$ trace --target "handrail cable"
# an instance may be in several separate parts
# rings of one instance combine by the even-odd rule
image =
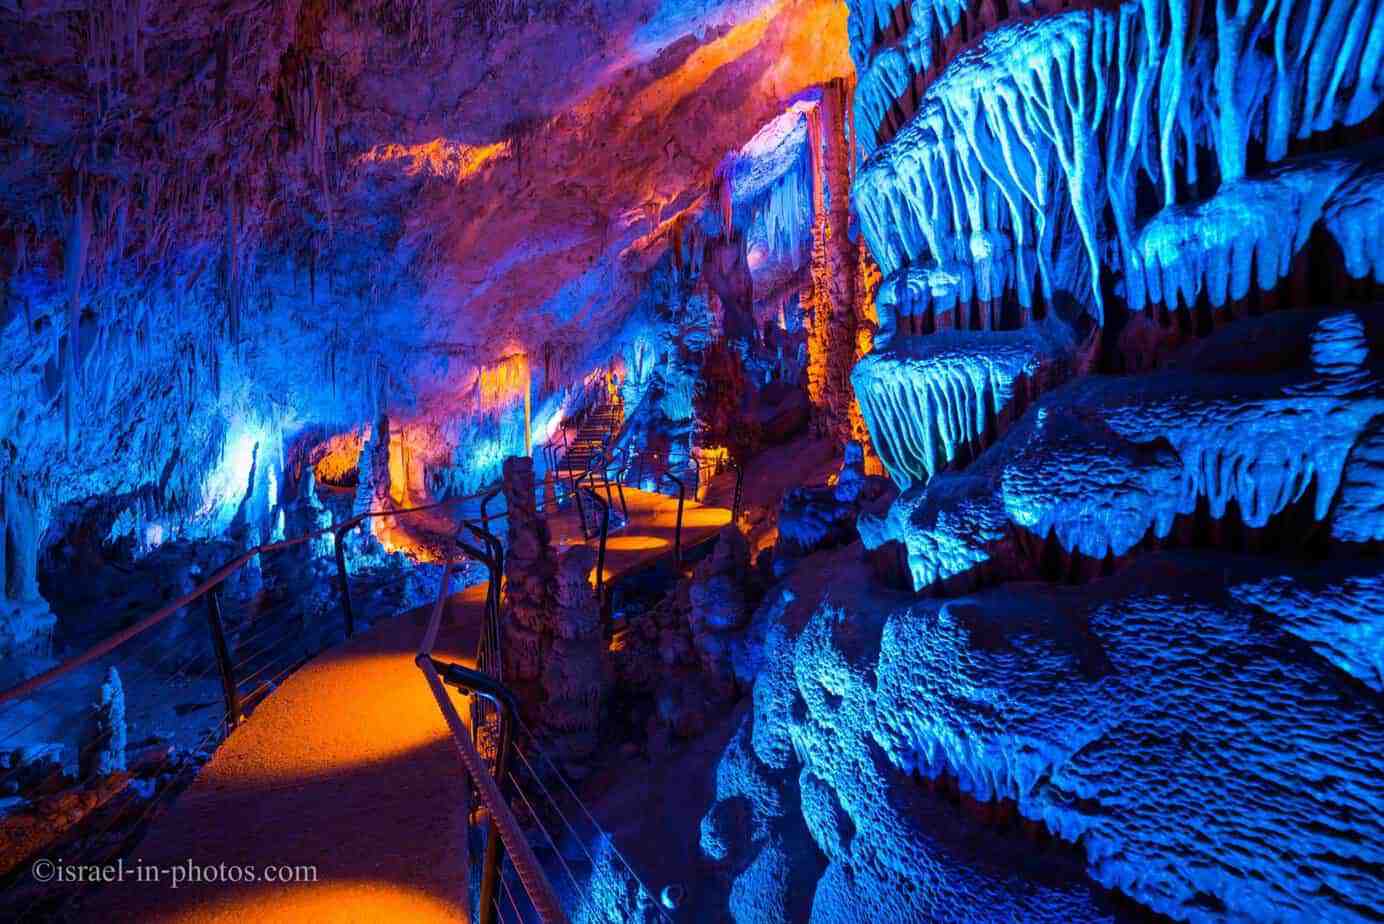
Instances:
[[[612,852],[621,862],[632,877],[649,893],[649,890],[627,859],[615,844],[613,837],[602,828],[583,801],[575,792],[559,769],[541,748],[537,747],[537,738],[520,717],[518,721],[520,730],[534,743],[536,752],[549,767],[576,804],[583,812],[596,831],[604,837]]]
[[[68,660],[0,692],[0,706],[19,699],[45,687],[75,670],[103,657],[126,642],[153,628],[220,585],[254,556],[302,544],[330,533],[338,539],[368,519],[383,516],[400,516],[458,503],[472,498],[454,498],[410,508],[369,511],[358,514],[340,524],[325,527],[300,536],[259,545],[237,556],[217,570],[199,585],[133,625],[117,632]]]
[[[449,589],[453,565],[448,565],[444,570],[437,600],[426,628],[415,661],[421,670],[449,728],[455,749],[490,815],[493,835],[497,833],[510,857],[520,881],[544,924],[567,924],[568,918],[509,805],[475,747],[467,730],[448,693],[432,657]]]

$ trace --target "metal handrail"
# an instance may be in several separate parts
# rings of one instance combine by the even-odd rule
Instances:
[[[489,526],[489,521],[488,504],[503,491],[503,482],[493,486],[485,492],[481,499],[480,508],[483,526],[488,532]]]
[[[355,631],[342,539],[369,519],[385,516],[405,516],[480,499],[483,527],[464,520],[457,530],[468,529],[486,544],[486,552],[453,535],[457,549],[488,566],[490,582],[487,592],[488,619],[497,631],[505,549],[489,528],[488,504],[500,491],[496,486],[482,493],[406,508],[366,511],[339,523],[292,538],[260,544],[222,565],[201,584],[129,627],[110,636],[62,663],[0,692],[0,706],[43,689],[154,628],[199,599],[207,597],[207,615],[213,650],[221,672],[227,729],[233,729],[244,717],[222,617],[219,592],[224,582],[258,555],[303,545],[331,533],[334,540],[343,613],[348,637]],[[502,713],[501,741],[497,759],[497,779],[506,780],[508,752],[512,749],[514,718],[512,698],[505,699],[500,681],[431,659],[445,605],[459,561],[454,557],[445,564],[438,595],[416,659],[443,714],[460,757],[486,805],[498,837],[487,844],[486,876],[492,895],[498,881],[499,847],[502,841],[524,887],[544,924],[567,924],[568,919],[496,780],[491,778],[443,686],[438,670],[446,674],[450,683],[467,680],[469,689],[496,702]]]
[[[559,463],[569,455],[574,447],[568,441],[567,431],[572,427],[579,427],[593,414],[603,409],[620,408],[623,421],[623,403],[605,403],[584,408],[572,418],[563,421],[558,429],[562,442],[562,455],[558,456],[556,438],[550,438],[543,448],[549,471],[553,474],[556,485],[565,480],[558,477]],[[590,460],[587,467],[573,476],[574,468],[561,469],[567,473],[568,490],[569,496],[579,495],[579,483],[590,471]],[[608,452],[610,445],[616,441],[623,427],[623,422],[619,426],[606,426],[604,436],[600,441],[600,452]]]
[[[517,700],[508,688],[483,672],[470,670],[461,665],[431,659],[433,668],[442,676],[445,683],[475,696],[489,700],[500,712],[500,735],[495,758],[494,778],[502,798],[509,778],[509,766],[518,711]],[[486,841],[479,895],[480,924],[494,924],[497,892],[499,882],[502,844],[500,838],[491,835]]]
[[[496,780],[489,772],[445,688],[441,672],[475,690],[494,695],[503,715],[514,703],[505,688],[486,676],[434,660],[432,655],[449,591],[453,566],[449,564],[444,571],[439,593],[415,660],[423,674],[448,726],[457,753],[489,813],[492,831],[487,847],[483,883],[489,881],[492,900],[498,878],[499,846],[506,848],[520,881],[544,924],[567,924],[568,919],[554,890]],[[502,722],[502,739],[497,761],[507,760],[507,753],[512,744],[512,723]],[[495,906],[493,901],[481,906],[482,924],[490,924],[486,908]]]
[[[732,458],[727,460],[736,473],[736,480],[733,497],[732,512],[732,522],[739,520],[743,500],[743,493],[744,471],[742,466]]]
[[[575,480],[576,496],[579,518],[583,534],[587,539],[592,538],[587,531],[584,509],[581,504],[582,481],[589,481],[591,486],[585,489],[591,495],[599,499],[599,491],[595,484],[594,475],[600,473],[606,497],[604,503],[608,509],[614,505],[614,496],[611,491],[611,472],[613,467],[616,474],[614,481],[617,487],[622,514],[627,522],[629,518],[628,507],[623,489],[622,469],[615,460],[621,455],[618,451],[609,452],[603,448],[588,462],[587,468]]]
[[[502,578],[502,564],[488,538],[490,534],[474,529],[470,523],[464,524],[479,533],[489,549],[484,551],[464,541],[458,536],[453,540],[463,552],[487,566],[488,576],[484,620],[478,640],[477,663],[482,665],[486,659],[484,655],[489,639],[487,634],[490,628],[491,615],[497,611]]]
[[[108,654],[123,644],[154,628],[185,607],[210,593],[256,556],[297,546],[332,533],[334,538],[343,612],[348,636],[354,634],[354,616],[351,608],[342,541],[344,535],[368,519],[383,516],[403,516],[453,504],[474,498],[456,498],[411,508],[369,511],[358,514],[347,520],[297,537],[261,544],[239,555],[220,568],[199,585],[133,625],[117,632],[68,660],[0,692],[0,706],[38,691],[78,669]]]
[[[678,503],[675,524],[674,551],[674,561],[676,566],[680,567],[682,562],[681,547],[681,537],[684,514],[686,491],[686,485],[683,479],[675,475],[670,467],[666,466],[660,469],[655,469],[652,474],[656,485],[660,479],[667,478],[677,489]],[[643,462],[647,459],[660,460],[661,453],[646,451],[632,454],[632,459],[637,460],[640,466],[635,480],[642,483],[642,476],[646,474]],[[632,464],[631,455],[627,454],[627,461],[620,474],[621,480],[628,473]]]

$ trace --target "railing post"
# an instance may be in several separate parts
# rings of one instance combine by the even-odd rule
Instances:
[[[433,660],[433,666],[448,683],[474,695],[491,700],[499,709],[501,727],[495,766],[495,781],[502,795],[508,790],[510,752],[513,747],[513,731],[517,713],[516,701],[509,689],[484,674],[455,665]],[[492,818],[486,840],[479,896],[479,924],[496,924],[495,910],[498,894],[502,845],[497,826]]]
[[[480,508],[483,528],[488,534],[489,530],[489,522],[488,505],[493,498],[500,492],[501,488],[497,487],[487,492],[481,499]]]
[[[582,502],[582,493],[581,482],[584,477],[584,472],[583,475],[577,477],[573,483],[573,495],[575,499],[580,527],[583,538],[589,538],[584,506]]]
[[[623,487],[625,465],[617,462],[616,471],[616,482],[617,492],[621,502],[622,512],[626,522],[629,522],[628,506]]]
[[[481,539],[488,547],[486,552],[461,540],[459,535],[455,537],[456,544],[467,554],[486,565],[488,572],[487,594],[482,628],[478,639],[477,664],[483,673],[491,666],[498,670],[498,663],[493,665],[489,663],[491,659],[484,653],[488,644],[493,644],[496,657],[499,653],[499,618],[503,572],[503,547],[496,536],[487,530],[476,527],[473,523],[465,522],[464,527]]]
[[[480,924],[495,924],[499,883],[502,845],[497,826],[492,820],[485,844],[480,894]],[[508,790],[508,775],[509,753],[512,746],[513,718],[507,715],[507,706],[501,705],[502,719],[496,764],[496,782],[503,796]]]
[[[334,548],[337,570],[338,587],[341,600],[346,635],[349,639],[354,635],[355,621],[351,602],[347,568],[344,551],[343,537],[345,530],[338,528],[333,531],[334,539]]]
[[[736,482],[734,492],[732,511],[732,521],[738,520],[743,496],[743,487],[744,471],[742,466],[733,460],[730,461],[736,471]]]
[[[241,705],[233,668],[225,635],[220,603],[219,587],[212,589],[208,595],[207,613],[214,651],[221,675],[225,703],[227,734],[239,724],[241,717]]]
[[[611,490],[611,484],[609,464],[608,462],[602,473],[606,497],[607,506],[613,506],[614,500],[614,496]]]
[[[663,474],[676,485],[678,492],[678,502],[675,526],[674,552],[675,566],[681,567],[681,532],[685,500],[685,482],[673,474],[670,469]]]
[[[685,485],[679,480],[678,485],[679,494],[675,530],[674,552],[675,560],[675,565],[680,568],[681,564],[681,533],[683,518],[685,495]]]
[[[603,600],[604,578],[604,566],[610,518],[610,506],[604,506],[602,513],[602,519],[596,569],[596,592],[598,601]]]

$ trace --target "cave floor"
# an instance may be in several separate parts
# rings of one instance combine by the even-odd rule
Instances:
[[[629,514],[627,525],[609,534],[604,569],[606,583],[641,569],[672,553],[675,541],[678,499],[667,495],[626,487],[624,492]],[[732,520],[728,509],[703,505],[689,498],[684,501],[681,547],[684,552],[715,535]],[[576,510],[570,509],[549,517],[553,543],[558,552],[584,543],[594,548],[596,541],[583,539]]]
[[[412,920],[465,920],[462,902],[467,890],[466,827],[467,786],[441,715],[414,661],[427,609],[389,619],[310,662],[286,680],[219,748],[191,786],[153,825],[125,866],[164,867],[163,884],[127,881],[107,887],[82,910],[82,919],[206,922],[221,921],[377,921],[397,917]],[[168,867],[194,865],[251,867],[262,877],[269,867],[307,866],[315,869],[315,881],[292,884],[169,884]],[[484,599],[484,584],[451,596],[436,652],[443,658],[471,663]]]
[[[676,497],[626,486],[623,491],[629,520],[622,526],[614,526],[608,538],[604,578],[609,582],[645,567],[674,552],[678,502]],[[402,549],[421,562],[437,562],[456,552],[449,539],[462,510],[445,508],[400,518],[386,529],[391,548]],[[684,552],[718,534],[732,519],[728,508],[702,504],[689,497],[684,502],[681,547]],[[598,542],[583,535],[578,511],[574,505],[557,506],[551,480],[545,485],[545,509],[557,511],[547,515],[553,544],[558,552],[583,544],[595,548]],[[729,506],[733,493],[733,476],[722,476],[718,498]],[[478,521],[480,512],[472,506],[464,508],[465,517]],[[492,528],[503,534],[503,520]],[[494,510],[491,514],[498,518],[501,512]]]
[[[466,812],[469,795],[443,720],[413,660],[428,612],[426,608],[389,619],[317,658],[286,679],[220,747],[189,789],[153,824],[126,867],[160,868],[161,885],[129,877],[97,894],[82,912],[83,919],[197,922],[302,920],[375,921],[399,916],[411,920],[464,920],[467,889]],[[607,539],[606,581],[642,568],[672,552],[678,499],[626,488],[630,521]],[[472,665],[486,587],[481,583],[451,596],[436,654]],[[186,882],[172,888],[172,867],[253,870],[259,879],[283,866],[312,868],[311,882]],[[684,504],[682,543],[685,550],[715,535],[730,519],[730,511],[689,501]],[[575,512],[550,517],[554,545],[560,549],[584,543]]]

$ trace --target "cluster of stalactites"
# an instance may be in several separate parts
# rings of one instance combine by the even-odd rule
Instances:
[[[1198,149],[1213,151],[1222,186],[1243,180],[1250,138],[1262,139],[1269,163],[1287,156],[1290,140],[1366,119],[1384,100],[1384,10],[1378,0],[1262,3],[1222,1],[1209,10],[1182,0],[1142,0],[1125,5],[1012,22],[987,34],[960,54],[926,90],[910,123],[866,162],[856,183],[855,204],[862,230],[886,277],[908,264],[964,261],[975,233],[999,233],[1010,239],[1015,283],[1036,276],[1042,295],[1051,299],[1053,263],[1059,251],[1079,246],[1088,264],[1091,312],[1098,321],[1104,318],[1100,280],[1103,261],[1119,265],[1136,248],[1136,187],[1146,181],[1169,208],[1198,187]],[[1070,214],[1079,240],[1060,240],[1056,227]],[[1106,241],[1111,231],[1121,257],[1110,262]],[[1103,227],[1107,210],[1114,229]]]
[[[732,236],[739,233],[746,239],[762,239],[774,253],[796,265],[802,266],[809,250],[821,175],[821,128],[819,106],[802,108],[800,127],[787,139],[797,147],[788,157],[775,153],[786,164],[782,172],[767,181],[760,177],[748,189],[737,188],[737,177],[746,170],[743,156],[738,151],[727,157],[718,168],[712,184],[712,199],[725,234]]]

